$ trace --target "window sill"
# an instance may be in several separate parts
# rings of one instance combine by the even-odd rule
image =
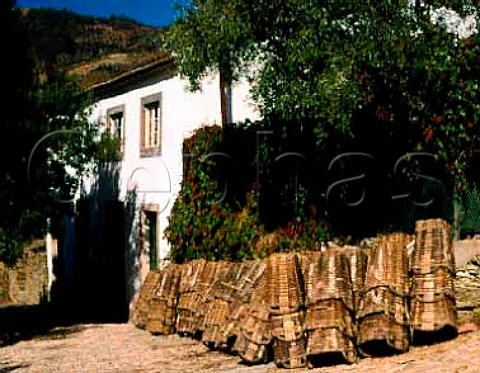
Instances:
[[[140,157],[150,157],[161,156],[161,149],[157,148],[141,148],[140,153]]]

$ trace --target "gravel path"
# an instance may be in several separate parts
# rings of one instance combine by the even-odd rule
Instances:
[[[200,343],[191,339],[176,336],[156,337],[129,324],[102,324],[98,325],[81,325],[54,330],[46,335],[0,348],[0,372],[180,372],[247,372],[251,373],[289,371],[276,369],[273,364],[250,367],[240,364],[240,358],[217,352],[211,352]],[[309,372],[388,372],[480,372],[480,331],[462,335],[454,340],[428,347],[416,347],[406,354],[386,358],[364,359],[358,364],[313,369]]]

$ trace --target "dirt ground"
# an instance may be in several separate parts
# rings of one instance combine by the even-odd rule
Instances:
[[[211,352],[200,343],[189,338],[152,336],[147,332],[140,330],[129,324],[88,324],[55,329],[44,335],[8,346],[0,348],[0,372],[162,372],[249,372],[253,373],[289,371],[277,369],[272,364],[249,367],[241,364],[239,358],[219,352]],[[357,364],[312,369],[310,372],[439,372],[480,372],[480,331],[462,335],[450,341],[431,346],[415,347],[405,354],[385,358],[363,359]]]

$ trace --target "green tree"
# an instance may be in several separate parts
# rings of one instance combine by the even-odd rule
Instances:
[[[460,29],[451,26],[460,17],[478,13],[479,8],[474,1],[434,1],[414,2],[406,0],[350,1],[261,0],[257,1],[223,0],[192,0],[182,11],[178,20],[167,33],[166,44],[178,61],[180,73],[189,78],[192,89],[197,89],[199,79],[211,70],[221,70],[229,81],[246,75],[253,82],[253,92],[265,118],[271,118],[310,130],[315,135],[318,158],[324,158],[326,149],[339,139],[366,151],[370,151],[380,159],[396,159],[405,152],[426,151],[433,153],[441,165],[443,178],[451,189],[460,190],[466,183],[473,159],[478,156],[479,112],[478,58],[480,39],[475,31],[462,33]],[[246,67],[255,66],[253,73]]]

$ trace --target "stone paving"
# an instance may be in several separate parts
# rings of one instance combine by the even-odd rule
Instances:
[[[100,324],[98,325],[81,325],[55,330],[45,335],[0,348],[0,372],[172,372],[242,372],[255,373],[289,371],[277,369],[272,364],[249,367],[241,364],[240,358],[219,352],[212,352],[195,340],[176,336],[156,337],[129,324]],[[311,372],[353,372],[364,373],[373,371],[390,373],[399,372],[480,372],[480,331],[460,335],[454,340],[430,346],[414,347],[406,354],[383,358],[367,358],[354,365],[340,365],[309,370]],[[307,369],[290,371],[301,372]]]

